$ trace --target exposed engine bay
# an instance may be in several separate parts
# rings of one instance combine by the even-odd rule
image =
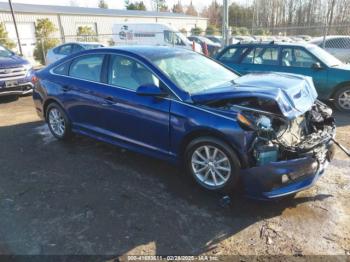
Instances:
[[[289,119],[283,116],[275,101],[262,98],[241,98],[235,100],[217,101],[208,105],[219,109],[239,111],[237,118],[238,122],[243,129],[254,132],[254,138],[249,148],[248,153],[252,155],[256,165],[263,165],[272,162],[293,159],[311,155],[322,162],[327,158],[326,153],[327,153],[326,146],[335,137],[335,122],[332,116],[332,110],[328,106],[317,100],[310,110],[293,119]]]

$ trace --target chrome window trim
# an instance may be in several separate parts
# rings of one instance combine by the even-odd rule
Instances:
[[[136,90],[133,90],[126,88],[105,83],[88,80],[80,78],[73,77],[68,75],[64,75],[58,74],[53,72],[56,68],[68,62],[72,63],[71,62],[71,61],[82,56],[99,54],[100,55],[118,55],[126,57],[132,59],[136,60],[136,61],[149,70],[161,81],[156,73],[146,65],[138,59],[126,54],[122,54],[110,52],[102,52],[104,53],[97,52],[99,53],[95,53],[81,54],[75,57],[69,59],[57,65],[49,70],[49,73],[53,75],[60,76],[77,80],[81,80],[89,82],[103,85],[111,87],[129,91],[136,93]],[[175,97],[181,101],[183,101],[169,86],[162,81],[164,85],[168,88]]]
[[[179,103],[183,105],[191,107],[202,111],[207,113],[224,118],[228,120],[235,121],[235,119],[213,112],[210,111],[200,107],[184,102],[169,86],[164,83],[167,87],[178,99],[179,100],[176,100],[172,98],[163,98],[163,99]],[[76,57],[70,59],[64,62],[59,64],[51,69],[50,70],[49,72],[54,75],[61,76],[73,79],[86,81],[89,82],[119,89],[124,90],[131,92],[136,93],[136,90],[133,90],[117,86],[110,85],[105,83],[92,81],[73,77],[70,76],[57,74],[52,71],[57,67],[74,59],[81,56],[87,55],[88,54],[83,54]],[[105,53],[88,53],[91,54],[104,54],[104,55],[108,54],[121,55],[138,61],[139,62],[152,72],[155,73],[147,66],[143,63],[138,60],[140,59],[136,59],[128,55],[122,54],[116,54],[111,52],[107,52]],[[155,75],[158,77],[156,74]]]

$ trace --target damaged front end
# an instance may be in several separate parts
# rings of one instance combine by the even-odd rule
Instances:
[[[241,174],[248,195],[253,197],[266,199],[279,197],[292,194],[311,186],[323,173],[325,168],[334,155],[334,146],[332,140],[334,138],[336,129],[334,120],[331,109],[321,102],[316,100],[309,110],[293,118],[288,118],[282,114],[277,104],[273,101],[268,99],[255,98],[249,98],[229,99],[213,103],[209,106],[222,110],[233,110],[237,112],[237,121],[244,130],[252,134],[252,139],[246,153],[250,160],[249,167],[242,169]]]

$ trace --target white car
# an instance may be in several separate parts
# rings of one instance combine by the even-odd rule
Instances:
[[[62,58],[77,52],[84,50],[92,49],[97,48],[103,47],[105,46],[101,44],[96,42],[70,42],[72,43],[67,43],[60,45],[48,50],[46,57],[46,65],[48,65]]]
[[[324,49],[336,57],[340,60],[345,63],[350,63],[350,36],[327,36],[325,40],[325,42]],[[309,42],[317,45],[322,48],[323,48],[323,37],[317,37]]]
[[[164,46],[168,46],[182,48],[191,50],[194,49],[194,51],[201,53],[202,51],[201,45],[197,43],[194,44],[186,38],[187,37],[174,28],[169,25],[160,23],[124,23],[120,24],[113,24],[113,40],[116,45],[145,45]]]

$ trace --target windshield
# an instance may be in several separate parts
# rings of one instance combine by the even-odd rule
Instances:
[[[313,46],[309,45],[311,46],[308,49],[308,50],[329,67],[340,65],[342,64],[342,62],[332,55],[323,49],[317,46]]]
[[[182,89],[191,94],[198,93],[208,90],[231,85],[234,79],[238,78],[238,76],[226,68],[206,57],[195,53],[186,52],[186,53],[177,54],[169,57],[158,58],[153,60],[154,63],[175,83]]]
[[[0,57],[9,57],[13,55],[13,53],[4,47],[2,46],[0,46]]]

